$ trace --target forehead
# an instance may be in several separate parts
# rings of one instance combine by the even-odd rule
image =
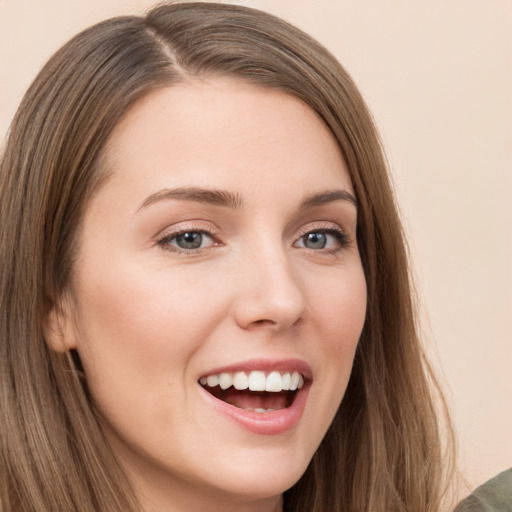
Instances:
[[[316,180],[322,181],[322,188],[335,184],[351,191],[351,185],[339,147],[332,134],[317,114],[303,102],[280,91],[256,86],[235,79],[218,78],[192,81],[175,85],[150,93],[127,112],[114,130],[106,146],[103,157],[107,167],[113,171],[113,181],[126,180],[151,181],[151,187],[178,186],[184,183],[215,187],[235,187],[254,186],[258,181],[287,182],[308,187]]]

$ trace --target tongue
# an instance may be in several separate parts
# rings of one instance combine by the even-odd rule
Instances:
[[[263,392],[241,391],[237,390],[232,387],[226,390],[222,390],[218,387],[211,390],[212,394],[217,398],[239,408],[246,409],[283,409],[289,406],[292,400],[293,394],[285,391],[281,392]]]

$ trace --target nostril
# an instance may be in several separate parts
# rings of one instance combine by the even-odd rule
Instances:
[[[244,326],[248,330],[255,329],[263,329],[267,328],[273,331],[282,331],[291,327],[297,326],[302,320],[300,317],[295,319],[282,319],[282,321],[278,320],[262,319],[255,320]]]
[[[277,323],[276,321],[265,319],[261,319],[253,322],[253,324],[258,325],[266,325],[264,324],[276,325]]]

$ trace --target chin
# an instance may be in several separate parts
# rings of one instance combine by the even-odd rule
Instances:
[[[209,481],[209,485],[234,496],[247,499],[263,499],[280,495],[297,483],[306,470],[312,458],[312,454],[299,454],[301,450],[270,450],[266,447],[256,445],[247,451],[245,456],[235,456],[234,452],[227,454],[222,464],[217,463],[212,466],[211,474],[205,478]]]

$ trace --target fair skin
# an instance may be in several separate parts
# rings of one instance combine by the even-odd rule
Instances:
[[[192,81],[153,92],[135,105],[115,128],[102,159],[112,173],[88,205],[80,232],[79,247],[69,299],[53,318],[61,334],[49,338],[56,350],[76,348],[82,361],[91,396],[103,419],[107,436],[147,512],[252,511],[267,512],[280,510],[282,493],[296,482],[304,472],[330,424],[346,389],[365,315],[366,287],[356,240],[357,211],[351,183],[337,144],[324,124],[309,107],[289,96],[234,80],[216,78]],[[270,391],[236,390],[233,385],[223,392],[214,379],[234,379],[264,380]],[[297,373],[299,390],[282,390]]]

